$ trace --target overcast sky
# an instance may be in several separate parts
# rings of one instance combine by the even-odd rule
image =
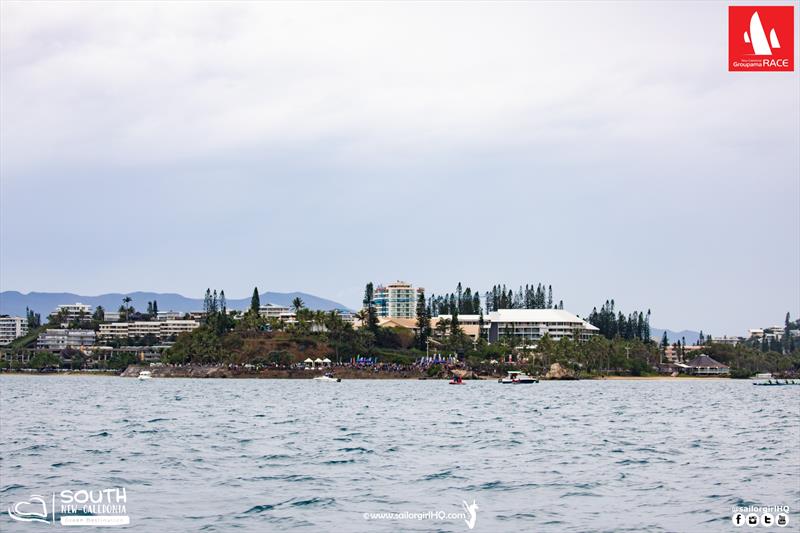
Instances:
[[[727,73],[727,3],[419,3],[353,4],[2,2],[0,79],[0,284],[3,290],[97,293],[151,290],[201,296],[206,287],[224,288],[229,297],[247,296],[252,290],[305,291],[358,307],[366,281],[407,280],[436,293],[453,290],[458,281],[485,292],[494,283],[548,282],[567,309],[584,316],[611,297],[623,311],[652,308],[654,326],[743,335],[746,328],[782,323],[786,311],[798,314],[800,297],[800,84],[795,73]]]

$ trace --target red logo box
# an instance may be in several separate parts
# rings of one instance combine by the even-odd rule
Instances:
[[[794,6],[738,6],[729,6],[729,71],[794,71]]]

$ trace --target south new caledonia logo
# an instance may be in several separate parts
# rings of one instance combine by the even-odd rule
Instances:
[[[728,71],[794,71],[794,5],[770,6],[736,6],[728,6],[729,52]]]
[[[123,486],[98,490],[63,490],[58,493],[54,492],[48,497],[37,494],[30,495],[27,500],[19,501],[7,508],[9,518],[19,522],[36,522],[54,525],[58,523],[63,526],[123,526],[131,524],[127,511],[127,491]]]

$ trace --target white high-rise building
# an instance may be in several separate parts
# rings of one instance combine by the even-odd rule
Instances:
[[[384,286],[380,285],[374,289],[373,298],[373,304],[376,308],[378,317],[395,318],[416,318],[417,293],[425,289],[421,288],[415,289],[411,284],[401,281],[397,281]]]
[[[28,330],[27,318],[9,316],[3,315],[5,316],[0,316],[0,345],[7,345],[17,338],[21,337],[27,334]]]

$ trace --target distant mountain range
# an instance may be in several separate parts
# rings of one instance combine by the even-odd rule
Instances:
[[[116,311],[122,304],[123,297],[128,296],[132,298],[131,304],[139,311],[146,311],[148,301],[157,300],[159,311],[176,311],[180,312],[199,311],[203,309],[203,298],[190,298],[174,293],[141,292],[104,294],[96,296],[89,296],[67,293],[32,292],[25,294],[15,291],[5,291],[0,293],[0,314],[25,316],[26,306],[45,317],[61,304],[70,304],[78,302],[91,305],[95,308],[100,304],[107,310]],[[267,292],[260,294],[260,302],[289,306],[294,298],[300,297],[307,308],[317,310],[348,309],[343,304],[313,295],[301,292],[284,293]],[[251,297],[236,299],[227,299],[227,308],[242,310],[249,308]]]
[[[674,343],[685,340],[686,345],[693,345],[699,340],[699,332],[689,330],[677,331],[667,330],[651,327],[651,337],[658,342],[660,342],[665,331],[666,331],[669,342]]]

